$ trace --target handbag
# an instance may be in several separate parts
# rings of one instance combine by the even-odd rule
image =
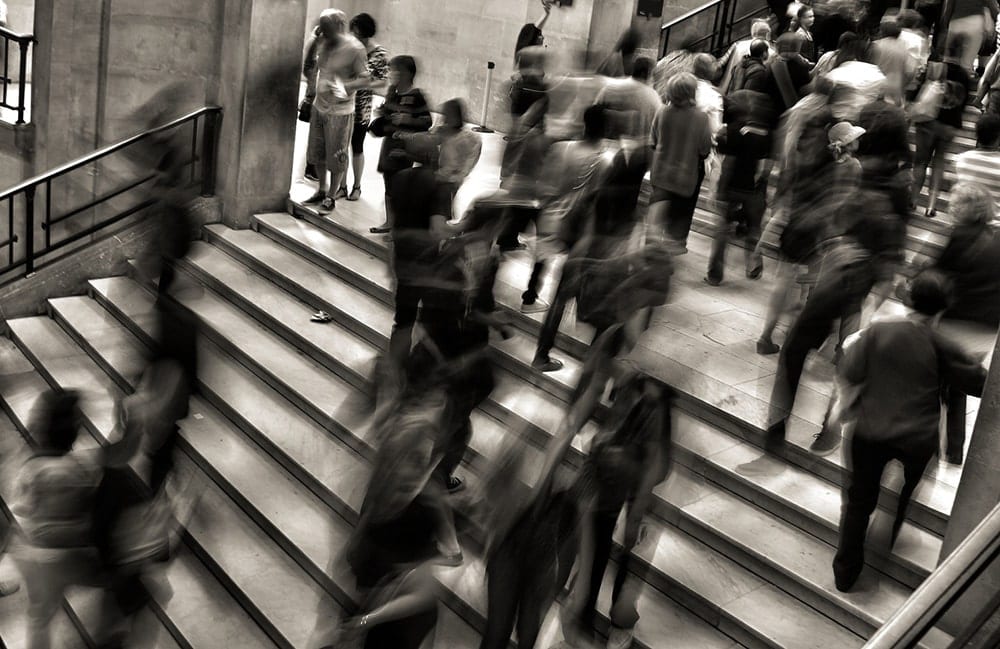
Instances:
[[[307,123],[311,121],[312,109],[312,101],[308,99],[303,99],[298,108],[298,120]]]
[[[946,68],[943,63],[933,62],[928,64],[926,79],[919,91],[917,98],[910,106],[909,112],[911,120],[918,123],[931,121],[937,118],[945,99],[946,85],[944,80]]]

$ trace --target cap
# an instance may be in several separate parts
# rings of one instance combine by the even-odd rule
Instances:
[[[836,124],[830,128],[828,135],[831,144],[847,145],[861,137],[866,131],[862,128],[845,121]]]

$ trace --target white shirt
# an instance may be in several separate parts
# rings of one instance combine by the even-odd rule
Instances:
[[[958,155],[955,159],[956,174],[959,182],[971,182],[981,184],[989,190],[994,199],[995,205],[995,214],[1000,215],[1000,151],[991,151],[979,149],[974,149]]]

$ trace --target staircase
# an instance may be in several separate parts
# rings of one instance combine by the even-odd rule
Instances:
[[[374,453],[366,409],[375,359],[387,343],[393,317],[386,243],[367,234],[377,215],[339,205],[335,221],[290,203],[290,213],[258,214],[247,231],[209,224],[179,270],[189,285],[177,298],[201,319],[199,389],[182,428],[178,470],[201,496],[179,554],[152,582],[155,602],[140,628],[157,648],[306,647],[317,616],[336,616],[357,602],[352,577],[337,559],[357,518]],[[740,476],[734,467],[759,455],[773,360],[742,354],[742,342],[726,347],[672,330],[670,306],[643,342],[641,366],[680,392],[674,422],[677,463],[669,479],[658,487],[645,542],[635,549],[634,571],[641,581],[639,647],[819,649],[860,647],[934,568],[958,479],[957,471],[938,466],[918,491],[894,553],[884,551],[889,516],[880,511],[860,592],[844,595],[834,589],[831,569],[845,470],[839,453],[818,459],[806,450],[825,408],[823,367],[812,367],[790,429],[790,443],[781,472],[757,479]],[[22,449],[31,402],[45,386],[75,387],[84,391],[86,426],[96,444],[112,431],[113,403],[132,390],[154,337],[154,287],[125,276],[90,281],[87,294],[48,300],[47,315],[8,321],[10,339],[0,340],[0,400],[10,419],[0,420],[3,448]],[[527,258],[513,258],[502,265],[496,295],[523,335],[493,344],[498,370],[496,391],[473,417],[474,436],[461,474],[474,487],[509,429],[528,429],[537,461],[563,413],[590,334],[568,316],[556,344],[566,369],[545,376],[529,369],[541,317],[513,311],[530,270]],[[445,594],[435,648],[477,647],[485,613],[484,571],[474,543],[465,543],[466,564],[437,571]],[[718,289],[699,288],[709,241],[695,233],[674,302],[712,321]],[[63,647],[85,646],[94,602],[83,592],[71,597],[57,625]],[[9,647],[22,647],[18,617],[11,615],[24,593],[0,602],[0,635]],[[767,287],[757,283],[725,293],[726,299],[751,308],[765,303]],[[539,646],[549,647],[561,638],[553,615],[548,617]],[[892,507],[900,476],[892,474],[883,487],[883,505]],[[324,327],[307,322],[316,307],[332,313],[334,322]],[[567,461],[578,466],[583,458],[577,441]],[[947,646],[947,637],[932,637],[927,646]],[[581,437],[593,434],[596,423],[590,422]]]

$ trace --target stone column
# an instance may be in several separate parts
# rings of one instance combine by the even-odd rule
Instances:
[[[219,54],[221,62],[217,103],[224,107],[219,151],[217,192],[223,202],[223,220],[232,227],[247,227],[253,215],[258,212],[283,210],[290,186],[290,169],[292,164],[307,5],[306,0],[225,0],[223,21],[224,31]]]
[[[1000,344],[994,349],[988,377],[980,405],[968,454],[946,532],[939,562],[951,553],[1000,501],[1000,370]],[[942,621],[941,626],[953,634],[966,627],[1000,588],[1000,566],[995,561],[976,581],[970,589],[951,609]]]

